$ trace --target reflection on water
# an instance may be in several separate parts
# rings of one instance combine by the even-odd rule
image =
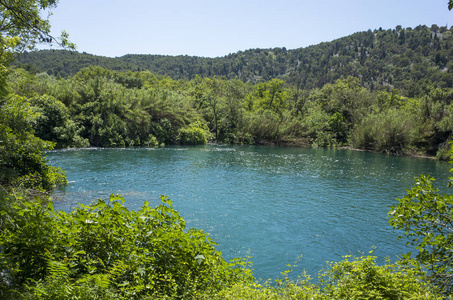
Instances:
[[[390,156],[372,153],[344,150],[238,146],[210,146],[122,149],[93,149],[54,151],[47,154],[50,164],[65,169],[70,184],[54,193],[57,209],[69,210],[78,203],[89,203],[96,198],[106,198],[113,193],[122,194],[126,199],[126,205],[132,209],[139,208],[145,200],[157,205],[161,194],[170,196],[174,206],[186,220],[188,226],[205,230],[209,233],[227,259],[246,255],[250,250],[256,276],[262,278],[275,278],[301,255],[299,266],[312,275],[326,265],[325,261],[338,261],[344,255],[370,251],[373,245],[381,263],[387,255],[394,260],[399,253],[408,251],[404,241],[398,241],[387,221],[389,206],[396,203],[395,198],[404,196],[405,190],[413,186],[413,178],[421,173],[433,175],[439,188],[446,186],[450,166],[446,163],[426,159]]]

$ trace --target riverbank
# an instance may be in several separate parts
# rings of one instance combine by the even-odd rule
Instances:
[[[386,154],[394,156],[401,156],[422,158],[435,160],[448,161],[450,158],[447,151],[441,153],[436,156],[414,150],[410,151],[394,152],[389,151],[387,152],[382,152],[366,149],[355,148],[351,146],[339,146],[335,147],[329,147],[327,148],[345,149],[347,150],[358,151],[376,153]],[[264,146],[292,147],[311,148],[318,148],[312,146],[307,138],[288,138],[278,141],[268,140],[262,139],[257,141],[255,145]]]

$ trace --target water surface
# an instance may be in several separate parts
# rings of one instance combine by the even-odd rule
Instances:
[[[119,149],[92,149],[53,151],[46,153],[51,165],[60,167],[66,171],[70,183],[67,187],[60,189],[54,194],[57,209],[69,210],[79,202],[86,204],[98,198],[106,198],[113,193],[122,194],[126,199],[126,205],[132,209],[138,209],[146,200],[157,206],[161,194],[171,197],[175,209],[179,211],[186,221],[187,226],[207,231],[218,245],[227,260],[239,256],[252,255],[255,276],[259,278],[275,278],[302,254],[295,276],[304,269],[313,276],[326,265],[326,261],[339,261],[343,255],[366,253],[376,246],[375,253],[382,264],[386,255],[394,261],[399,253],[410,251],[388,224],[387,215],[390,206],[396,203],[395,199],[406,194],[405,190],[413,186],[415,177],[422,173],[434,176],[439,187],[446,186],[450,164],[427,159],[389,156],[380,154],[347,150],[208,145],[207,146]]]

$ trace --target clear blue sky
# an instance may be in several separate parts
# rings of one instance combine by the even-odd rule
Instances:
[[[232,0],[224,1],[204,0],[60,0],[58,7],[52,10],[53,15],[50,19],[53,34],[58,36],[63,28],[70,34],[71,41],[77,44],[78,51],[93,54],[113,57],[128,54],[188,55],[210,57],[217,57],[253,48],[263,48],[284,47],[294,49],[329,41],[361,31],[380,28],[392,29],[399,25],[406,27],[415,27],[421,24],[430,26],[434,24],[451,27],[453,23],[453,12],[448,11],[447,4],[448,0],[383,0],[379,1],[359,0]]]

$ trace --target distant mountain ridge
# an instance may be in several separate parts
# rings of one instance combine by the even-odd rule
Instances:
[[[341,78],[352,76],[360,78],[362,85],[372,90],[383,87],[398,88],[410,96],[419,94],[425,83],[433,82],[440,87],[453,87],[453,28],[420,25],[412,29],[398,26],[394,29],[385,30],[381,29],[360,32],[328,42],[303,48],[288,50],[284,48],[262,49],[251,49],[216,58],[209,58],[189,56],[139,55],[129,55],[113,58],[60,50],[46,50],[24,53],[17,59],[16,64],[35,72],[46,72],[51,75],[66,77],[73,75],[83,68],[94,65],[117,71],[149,71],[156,74],[169,76],[174,79],[192,80],[197,74],[204,77],[223,76],[227,78],[238,78],[244,81],[255,82],[265,81],[275,78],[280,78],[302,89],[310,89],[322,87],[325,83],[332,83]]]

